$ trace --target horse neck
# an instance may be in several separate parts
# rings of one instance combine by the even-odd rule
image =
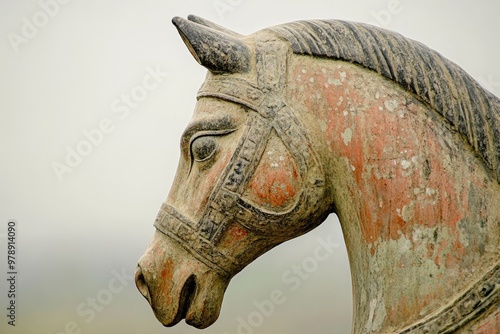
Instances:
[[[355,314],[354,333],[391,332],[412,324],[429,315],[460,294],[470,283],[481,279],[498,259],[500,187],[466,145],[448,126],[439,115],[422,104],[411,94],[373,72],[348,63],[302,56],[296,56],[291,63],[288,88],[289,96],[309,130],[323,157],[332,190],[332,195],[342,227],[350,261],[353,284]]]

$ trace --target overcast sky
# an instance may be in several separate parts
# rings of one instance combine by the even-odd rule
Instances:
[[[17,221],[18,314],[16,328],[7,325],[4,311],[0,315],[2,333],[100,333],[201,333],[182,323],[171,329],[165,329],[155,319],[147,303],[139,294],[130,278],[154,231],[152,224],[160,205],[167,195],[177,167],[179,138],[192,113],[196,92],[203,80],[206,71],[193,60],[171,23],[171,17],[197,14],[245,35],[269,26],[295,20],[313,18],[332,18],[370,23],[394,30],[430,46],[461,66],[493,93],[500,96],[500,22],[498,18],[500,3],[492,0],[484,1],[334,0],[280,1],[248,0],[119,1],[47,0],[0,0],[0,153],[2,158],[0,178],[0,266],[6,274],[7,221]],[[305,236],[282,245],[256,261],[233,279],[227,291],[219,321],[202,333],[235,334],[242,322],[251,322],[259,303],[277,289],[284,293],[285,301],[256,326],[251,327],[251,333],[349,333],[351,325],[351,287],[347,256],[338,221],[331,216],[322,226]],[[282,280],[293,265],[300,265],[312,256],[319,238],[332,238],[339,248],[297,287]],[[122,97],[138,87],[148,75],[153,78],[140,101],[127,104]],[[0,284],[1,309],[5,310],[7,288],[3,277]],[[89,153],[83,157],[73,155],[79,149]]]

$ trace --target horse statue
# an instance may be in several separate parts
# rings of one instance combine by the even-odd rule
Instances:
[[[173,22],[193,57],[209,71],[198,93],[194,115],[181,139],[181,156],[173,185],[155,220],[156,232],[149,247],[139,261],[135,279],[139,290],[151,306],[157,319],[165,326],[173,326],[183,319],[194,327],[205,328],[217,320],[226,287],[233,276],[269,249],[316,228],[331,212],[339,216],[351,268],[354,308],[353,333],[500,333],[500,100],[484,89],[458,66],[424,45],[393,32],[363,24],[332,20],[301,21],[271,27],[248,36],[241,35],[199,17],[191,16],[186,19],[175,17]]]

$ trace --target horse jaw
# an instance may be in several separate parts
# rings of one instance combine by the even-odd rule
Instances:
[[[174,326],[183,319],[190,325],[200,329],[208,327],[216,321],[219,315],[224,293],[230,281],[230,277],[223,277],[195,258],[187,251],[170,238],[157,231],[148,249],[139,261],[135,276],[136,287],[148,301],[157,319],[166,327]]]

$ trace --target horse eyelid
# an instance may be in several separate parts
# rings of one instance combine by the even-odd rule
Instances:
[[[222,136],[227,135],[236,131],[238,129],[227,129],[223,130],[210,130],[200,131],[194,134],[189,141],[190,145],[190,147],[193,142],[193,141],[201,137],[210,136]]]
[[[201,131],[197,133],[192,136],[189,142],[189,146],[190,166],[189,170],[191,171],[194,161],[198,161],[193,157],[192,146],[194,141],[200,138],[213,136],[214,137],[219,137],[227,135],[236,131],[237,129],[235,128],[233,129],[218,130],[206,131]],[[206,161],[207,160],[213,156],[213,154],[207,158],[203,160],[199,161],[200,162]]]

